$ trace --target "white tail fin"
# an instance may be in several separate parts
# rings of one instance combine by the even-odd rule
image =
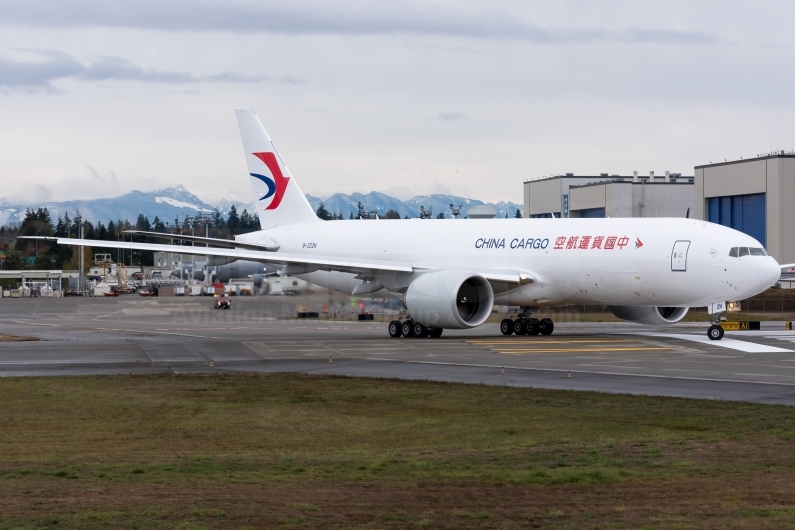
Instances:
[[[257,211],[262,229],[266,229],[278,226],[320,221],[282,159],[255,113],[250,108],[236,109],[237,117],[251,183],[257,200]]]

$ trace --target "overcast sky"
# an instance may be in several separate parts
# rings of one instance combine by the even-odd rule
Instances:
[[[4,0],[0,5],[0,197],[22,202],[113,196],[134,189],[148,190],[181,184],[209,202],[222,198],[252,200],[233,108],[253,106],[305,193],[323,196],[339,191],[383,191],[405,199],[417,194],[447,192],[493,201],[522,201],[522,181],[567,171],[582,174],[676,171],[692,175],[694,165],[795,147],[793,133],[795,2],[660,1],[416,1],[405,0],[357,1],[74,1]]]

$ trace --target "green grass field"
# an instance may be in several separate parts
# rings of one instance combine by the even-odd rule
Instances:
[[[633,528],[795,528],[795,408],[709,401],[420,382],[293,375],[232,375],[228,376],[152,376],[13,378],[0,380],[0,528]]]

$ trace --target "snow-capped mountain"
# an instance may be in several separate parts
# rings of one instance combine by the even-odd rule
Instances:
[[[504,201],[494,204],[467,198],[444,194],[438,194],[417,196],[407,201],[403,201],[379,192],[372,192],[365,195],[358,193],[348,195],[339,193],[333,195],[323,200],[325,208],[332,214],[341,213],[346,220],[352,212],[355,217],[357,213],[357,202],[361,201],[367,211],[377,210],[380,216],[385,215],[388,210],[395,210],[403,217],[417,218],[423,206],[426,210],[431,207],[434,218],[440,213],[444,213],[446,218],[452,218],[449,206],[452,202],[456,208],[461,204],[461,210],[459,218],[465,217],[469,207],[486,205],[495,207],[497,211],[496,217],[513,217],[517,208],[523,213],[523,205]],[[307,199],[316,211],[321,199],[307,194]]]
[[[94,223],[101,221],[106,223],[112,220],[128,220],[134,223],[138,215],[143,213],[152,221],[156,215],[163,221],[173,223],[176,218],[182,219],[187,215],[193,216],[200,212],[209,213],[215,208],[198,198],[181,185],[148,192],[132,191],[118,197],[97,199],[56,202],[43,202],[25,205],[13,205],[5,204],[0,207],[0,223],[4,224],[21,221],[24,217],[26,209],[35,209],[46,207],[54,221],[68,212],[70,217],[74,217],[75,212],[79,210],[83,218]]]
[[[245,209],[252,213],[257,211],[256,204],[222,199],[210,205],[191,193],[183,185],[147,192],[133,191],[114,198],[21,204],[11,204],[0,197],[0,225],[21,221],[24,217],[26,209],[48,208],[54,222],[66,212],[72,218],[78,209],[83,217],[93,223],[100,221],[106,223],[112,220],[128,220],[134,223],[140,213],[153,220],[156,215],[164,222],[173,223],[178,217],[180,221],[186,216],[193,216],[200,212],[210,213],[216,208],[225,216],[233,204],[240,215]],[[345,219],[357,214],[357,203],[361,201],[366,211],[377,210],[382,217],[390,210],[396,210],[402,217],[419,218],[420,207],[432,208],[434,217],[443,212],[447,218],[451,217],[449,204],[462,205],[460,217],[466,217],[468,208],[473,206],[490,205],[496,207],[498,217],[513,217],[517,208],[523,212],[523,206],[512,202],[486,203],[479,200],[443,194],[417,196],[407,201],[403,201],[380,192],[371,192],[366,194],[357,193],[349,194],[337,193],[322,200],[326,209],[333,214],[341,214]],[[307,194],[308,200],[313,209],[317,210],[321,199]]]
[[[331,214],[336,214],[340,213],[347,220],[352,212],[355,217],[358,212],[357,202],[362,203],[366,211],[377,210],[379,215],[383,216],[390,210],[395,210],[403,217],[407,215],[410,217],[418,217],[418,207],[416,211],[400,200],[379,192],[371,192],[367,194],[355,193],[349,195],[340,193],[337,193],[323,200],[324,206]],[[308,195],[306,196],[315,211],[317,209],[321,199]]]

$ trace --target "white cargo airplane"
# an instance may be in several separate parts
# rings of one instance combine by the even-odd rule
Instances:
[[[242,260],[259,261],[315,284],[357,297],[400,297],[411,316],[389,323],[391,337],[439,337],[444,329],[472,328],[485,323],[495,303],[522,307],[518,317],[501,321],[502,334],[552,334],[552,320],[531,318],[538,307],[571,304],[607,304],[619,319],[654,326],[672,324],[682,319],[691,306],[709,306],[714,319],[707,336],[718,341],[723,335],[719,314],[726,310],[726,301],[743,300],[772,286],[780,278],[780,267],[757,240],[739,231],[704,221],[684,218],[540,219],[322,221],[316,215],[252,109],[236,109],[250,179],[258,201],[261,230],[236,237],[235,241],[143,232],[135,233],[212,245],[199,247],[57,238],[57,244],[165,251],[209,256],[208,266]]]

